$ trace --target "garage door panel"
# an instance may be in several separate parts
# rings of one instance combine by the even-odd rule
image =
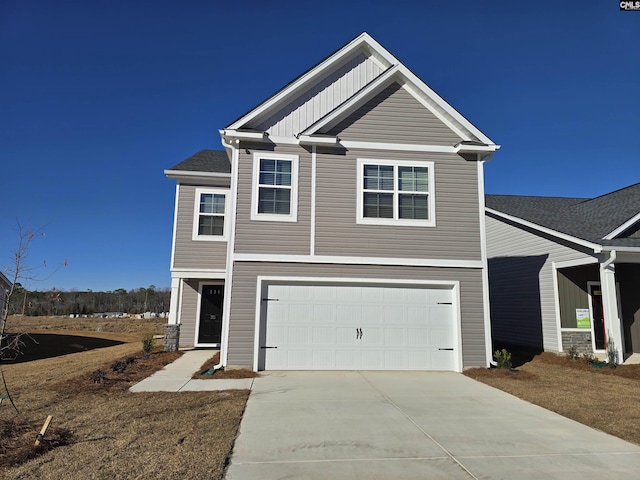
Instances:
[[[455,370],[457,351],[441,351],[437,348],[456,348],[452,288],[363,285],[271,285],[267,287],[269,301],[266,306],[265,344],[279,348],[263,350],[265,369],[296,369],[447,370]]]

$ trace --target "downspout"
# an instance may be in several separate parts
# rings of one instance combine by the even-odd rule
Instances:
[[[617,254],[616,250],[611,250],[610,252],[610,256],[606,261],[602,263],[601,267],[604,269],[605,269],[616,260],[617,256]]]
[[[224,359],[226,359],[228,339],[228,335],[224,335],[221,339],[221,345],[219,363],[210,368],[206,373],[208,375],[213,375],[217,370],[221,369],[224,363]],[[232,180],[230,181],[234,182],[234,178],[233,172],[236,167],[234,163],[233,147],[231,139],[227,144],[224,135],[221,135],[221,142],[224,148],[230,150],[232,154],[231,164],[232,172]],[[231,236],[235,234],[235,229],[233,226],[227,246],[228,249],[232,248]],[[232,183],[230,190],[230,193],[234,194],[236,186]],[[235,213],[235,198],[233,198],[233,204],[232,213]],[[225,278],[225,291],[227,288],[227,283]],[[235,223],[235,218],[233,218],[231,224]],[[230,312],[226,309],[228,317]],[[229,296],[225,293],[225,299]],[[235,194],[230,196],[235,197]],[[231,252],[228,252],[228,256]],[[227,319],[227,324],[229,323]]]

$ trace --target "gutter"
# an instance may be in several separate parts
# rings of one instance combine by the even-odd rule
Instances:
[[[602,268],[605,269],[616,260],[617,256],[617,254],[616,250],[612,250],[611,249],[609,258],[604,262],[601,265]]]

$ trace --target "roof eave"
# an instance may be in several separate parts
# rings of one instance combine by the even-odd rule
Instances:
[[[603,250],[603,246],[586,240],[575,237],[571,235],[554,230],[523,219],[518,217],[501,212],[485,206],[485,212],[486,212],[510,221],[530,228],[554,237],[571,242],[578,245],[592,249],[595,253],[599,253]]]

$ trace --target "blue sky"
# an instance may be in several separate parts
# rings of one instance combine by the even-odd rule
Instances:
[[[47,232],[32,245],[30,262],[37,266],[46,259],[48,272],[68,258],[69,265],[46,280],[28,284],[33,290],[50,288],[108,290],[170,284],[169,266],[175,186],[162,171],[204,148],[221,148],[217,131],[365,30],[502,148],[485,168],[487,193],[572,196],[596,196],[640,181],[640,12],[620,12],[617,0],[515,1],[276,1],[63,1],[0,0],[0,204],[0,265],[8,265],[16,240],[15,221]]]

